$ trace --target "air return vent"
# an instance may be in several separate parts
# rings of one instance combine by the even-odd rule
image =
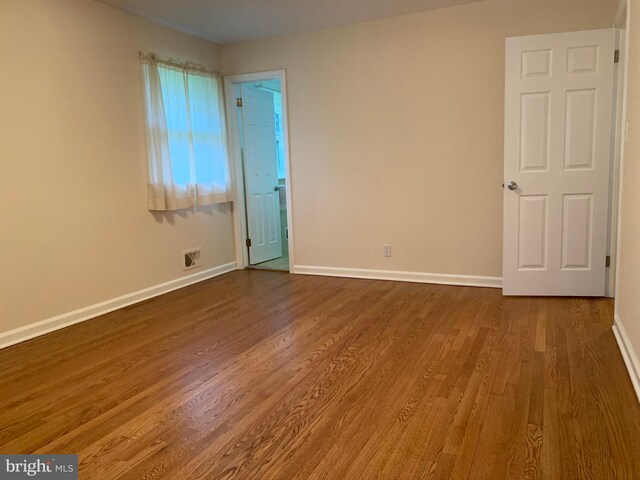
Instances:
[[[189,270],[201,266],[200,259],[200,248],[188,250],[183,252],[184,256],[184,270]]]

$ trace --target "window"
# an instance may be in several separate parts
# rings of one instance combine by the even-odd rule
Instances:
[[[190,64],[182,64],[172,61],[162,61],[152,54],[141,54],[145,97],[149,176],[148,187],[148,205],[150,210],[172,210],[229,201],[228,188],[228,163],[226,143],[226,132],[220,80],[216,73]]]

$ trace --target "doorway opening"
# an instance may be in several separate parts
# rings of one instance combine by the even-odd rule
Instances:
[[[291,272],[293,263],[292,258],[290,172],[288,154],[288,142],[284,72],[266,72],[262,74],[237,75],[225,78],[225,86],[228,120],[231,135],[235,183],[237,195],[235,212],[237,257],[238,267]]]

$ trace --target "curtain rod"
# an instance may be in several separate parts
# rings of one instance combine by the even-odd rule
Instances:
[[[256,86],[256,88],[260,89],[274,93],[281,93],[280,90],[266,86],[265,87],[262,83],[258,83]]]
[[[184,62],[171,58],[162,58],[153,52],[141,51],[139,53],[140,59],[161,64],[163,64],[187,71],[191,71],[209,74],[219,77],[223,75],[216,69],[192,62]]]

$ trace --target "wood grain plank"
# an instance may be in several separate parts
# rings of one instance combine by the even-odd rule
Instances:
[[[290,275],[260,271],[239,271],[209,280],[0,351],[0,451],[11,453],[79,453],[81,479],[358,479],[384,478],[635,479],[640,469],[640,408],[611,331],[613,304],[609,299],[537,298],[503,298],[500,290]]]

